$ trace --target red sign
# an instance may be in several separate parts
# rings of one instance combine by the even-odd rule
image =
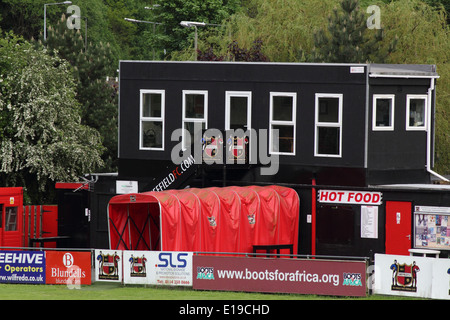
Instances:
[[[205,256],[193,255],[193,288],[203,290],[245,291],[256,292],[289,293],[348,296],[366,296],[366,263],[362,261],[345,261],[286,259],[272,259]]]
[[[382,195],[380,192],[354,191],[328,190],[319,190],[318,197],[318,201],[322,203],[334,203],[351,204],[374,205],[381,205]]]
[[[53,251],[46,251],[46,284],[82,285],[91,285],[91,252],[75,252]]]

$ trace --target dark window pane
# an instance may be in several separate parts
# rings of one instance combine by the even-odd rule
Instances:
[[[205,103],[204,95],[200,94],[186,94],[185,97],[185,118],[204,118],[204,107],[205,109],[204,101]]]
[[[153,93],[144,93],[143,96],[142,117],[161,117],[162,112],[161,114],[162,107],[161,103],[162,99],[161,98],[161,94]]]
[[[272,115],[273,119],[271,120],[288,121],[293,121],[293,116],[292,112],[293,108],[292,109],[293,103],[293,97],[287,96],[274,96],[273,99],[273,106]]]
[[[339,151],[340,145],[339,143],[340,139],[340,128],[332,127],[318,127],[318,153],[325,155],[340,155],[340,149]]]
[[[272,128],[274,129],[278,129],[279,141],[278,146],[276,145],[276,141],[273,141],[273,151],[278,152],[289,153],[293,153],[294,151],[294,127],[292,126],[278,125],[273,125]]]
[[[319,98],[319,122],[330,122],[335,123],[339,122],[339,99],[337,98]]]
[[[391,120],[392,108],[392,99],[377,98],[376,103],[376,126],[379,127],[388,127],[392,126]]]
[[[158,121],[143,121],[142,124],[142,147],[147,148],[162,148],[162,122]]]

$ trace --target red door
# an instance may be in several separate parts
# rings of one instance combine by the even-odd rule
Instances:
[[[4,205],[2,204],[0,204],[0,246],[4,246],[4,238],[3,240],[4,234],[4,224],[3,219],[4,215],[3,211],[4,209]]]
[[[392,254],[409,255],[408,249],[411,249],[411,226],[412,206],[411,202],[390,201],[386,201],[386,241],[385,246],[386,254]]]

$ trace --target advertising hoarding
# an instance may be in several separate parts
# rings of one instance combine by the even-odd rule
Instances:
[[[91,285],[91,252],[76,252],[54,251],[46,251],[46,284],[58,284]]]
[[[24,251],[0,251],[0,283],[17,283],[40,284],[45,284],[45,252],[41,251],[40,252]]]
[[[122,250],[106,250],[102,249],[100,250],[95,250],[95,281],[122,282]]]
[[[123,251],[123,275],[125,284],[139,284],[162,285],[187,286],[192,286],[192,252],[183,252],[141,251]]]
[[[195,255],[193,259],[193,289],[258,292],[291,293],[327,295],[348,296],[366,296],[366,261],[347,261],[288,259],[272,259],[206,256]]]
[[[412,256],[397,255],[375,254],[375,280],[374,293],[379,294],[406,296],[439,299],[450,299],[450,259],[443,259]]]

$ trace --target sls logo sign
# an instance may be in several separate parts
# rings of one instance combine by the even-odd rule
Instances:
[[[189,255],[186,253],[179,253],[177,254],[169,252],[160,252],[158,256],[159,260],[161,263],[156,265],[158,266],[156,267],[162,267],[181,268],[185,268],[187,265],[187,261],[186,257]]]
[[[169,285],[192,285],[192,253],[182,252],[159,252],[157,258],[157,262],[155,265],[155,276],[156,284]]]

